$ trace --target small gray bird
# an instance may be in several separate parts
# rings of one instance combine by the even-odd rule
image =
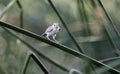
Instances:
[[[51,36],[53,40],[58,43],[55,38],[57,33],[61,30],[58,23],[56,22],[54,23],[52,24],[54,25],[49,26],[42,35],[43,36],[47,38],[49,41]]]

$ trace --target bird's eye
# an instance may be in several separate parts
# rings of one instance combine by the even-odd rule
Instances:
[[[57,29],[59,27],[54,27]]]

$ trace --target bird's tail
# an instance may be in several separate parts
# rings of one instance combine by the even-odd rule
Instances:
[[[40,36],[46,37],[47,35],[48,34],[44,33]]]

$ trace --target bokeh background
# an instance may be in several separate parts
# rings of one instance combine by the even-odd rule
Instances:
[[[64,21],[66,25],[74,37],[85,54],[95,59],[100,60],[105,60],[103,59],[119,56],[120,52],[119,50],[120,48],[120,34],[119,36],[120,28],[120,0],[101,0],[105,9],[106,9],[107,13],[110,17],[113,23],[113,25],[111,24],[97,0],[51,0]],[[23,28],[39,35],[40,35],[44,32],[47,27],[51,25],[55,22],[57,22],[60,24],[61,30],[57,35],[57,41],[66,46],[76,50],[79,51],[67,32],[59,18],[47,0],[20,0],[20,2],[23,8]],[[13,36],[7,32],[1,27],[0,28],[0,74],[18,74],[22,71],[23,65],[24,64],[27,53],[30,49],[18,39]],[[80,59],[72,55],[62,51],[56,48],[45,43],[32,38],[21,34],[17,33],[23,39],[41,52],[43,53],[51,59],[56,62],[68,69],[72,69],[73,68],[79,70],[85,74],[89,74],[92,70],[88,62],[82,59]],[[18,3],[14,3],[4,14],[4,15],[0,17],[1,21],[3,21],[19,27],[20,27],[20,9],[17,4]],[[39,56],[39,59],[43,62],[50,72],[52,74],[67,74],[69,73],[62,70],[53,64],[43,58],[43,57]],[[35,62],[33,59],[31,59],[28,66],[26,74],[44,74],[39,67]],[[13,0],[0,0],[0,14],[2,14],[4,9],[5,9],[10,2],[11,4]],[[97,74],[101,74],[103,73],[99,73]],[[109,74],[111,73],[107,73],[105,74]]]

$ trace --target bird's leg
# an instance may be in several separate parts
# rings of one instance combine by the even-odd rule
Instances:
[[[56,37],[56,33],[53,37],[53,39],[56,43],[60,43],[55,39]]]
[[[48,33],[46,37],[48,40],[50,40]]]

